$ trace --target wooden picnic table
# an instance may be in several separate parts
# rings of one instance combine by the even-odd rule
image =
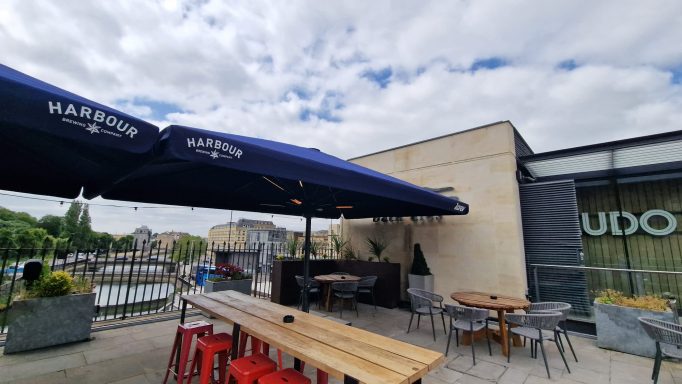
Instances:
[[[524,299],[516,298],[508,296],[496,295],[488,293],[466,291],[468,292],[456,292],[451,294],[451,298],[461,304],[467,306],[492,310],[496,311],[499,324],[499,332],[494,339],[500,343],[502,347],[502,352],[506,357],[509,353],[509,348],[507,330],[505,319],[505,313],[512,313],[517,309],[525,309],[530,306],[530,302]],[[520,346],[521,342],[519,337],[515,335],[513,342],[515,346]]]
[[[182,295],[184,316],[187,303],[233,325],[233,344],[238,345],[239,335],[242,331],[247,333],[309,365],[319,369],[347,383],[386,384],[399,384],[420,383],[422,378],[427,372],[436,368],[445,360],[443,354],[356,328],[340,324],[333,321],[234,291],[223,291],[205,294]],[[283,315],[292,315],[296,318],[293,323],[283,323]],[[235,354],[237,348],[233,348],[233,359]]]
[[[361,277],[352,275],[319,275],[312,278],[316,281],[321,284],[321,298],[323,298],[323,302],[324,306],[327,311],[332,312],[333,310],[333,300],[331,296],[331,284],[335,282],[356,282],[361,280]]]

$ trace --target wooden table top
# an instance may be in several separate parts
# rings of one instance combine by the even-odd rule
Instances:
[[[341,380],[347,375],[367,384],[394,383],[413,383],[422,377],[429,371],[438,367],[444,360],[443,354],[339,323],[274,303],[232,291],[223,291],[206,294],[190,295],[182,296],[188,303],[232,324],[239,323],[242,330],[287,353]],[[294,323],[284,323],[282,319],[284,315],[293,315],[295,319]]]
[[[352,282],[361,280],[361,277],[356,276],[352,275],[319,275],[314,277],[314,280],[322,283],[345,282]]]
[[[490,293],[476,292],[467,291],[469,292],[456,292],[451,294],[451,298],[461,304],[472,307],[494,310],[506,310],[523,309],[530,306],[530,302],[526,300],[502,295],[496,295],[497,299],[492,299]]]

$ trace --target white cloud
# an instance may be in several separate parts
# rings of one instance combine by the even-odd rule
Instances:
[[[355,156],[500,120],[511,120],[537,152],[680,129],[682,86],[672,82],[671,68],[682,68],[682,3],[672,0],[647,2],[631,1],[498,2],[493,0],[444,2],[432,1],[317,2],[309,1],[271,2],[178,1],[136,2],[28,1],[14,0],[0,3],[0,48],[5,54],[2,63],[105,104],[116,106],[162,127],[174,123],[278,140],[324,150],[340,157]],[[360,76],[365,71],[392,68],[391,82],[385,89]],[[489,70],[468,71],[474,61],[489,58],[503,59],[508,65]],[[578,67],[572,70],[558,68],[559,63],[570,61]],[[153,108],[160,103],[178,109],[163,112]],[[111,212],[112,222],[126,221]]]

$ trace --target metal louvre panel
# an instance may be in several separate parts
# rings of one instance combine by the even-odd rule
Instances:
[[[575,314],[584,315],[589,313],[590,307],[587,291],[587,285],[584,273],[572,271],[545,269],[538,270],[539,297],[535,287],[532,264],[580,265],[578,254],[582,247],[581,234],[574,180],[519,185],[520,193],[526,263],[528,278],[529,292],[535,301],[558,301],[566,302],[573,305]]]
[[[643,145],[585,154],[574,155],[544,160],[528,161],[524,164],[534,177],[545,177],[568,174],[601,171],[612,169],[636,167],[657,164],[672,163],[682,161],[682,141],[676,141]]]

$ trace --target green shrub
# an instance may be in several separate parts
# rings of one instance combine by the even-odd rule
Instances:
[[[431,275],[431,273],[424,256],[419,243],[414,244],[414,257],[412,265],[410,274],[417,275],[423,275],[421,276]]]
[[[40,280],[36,288],[36,293],[38,297],[47,297],[62,296],[70,294],[74,290],[75,286],[73,279],[66,271],[56,271]]]

